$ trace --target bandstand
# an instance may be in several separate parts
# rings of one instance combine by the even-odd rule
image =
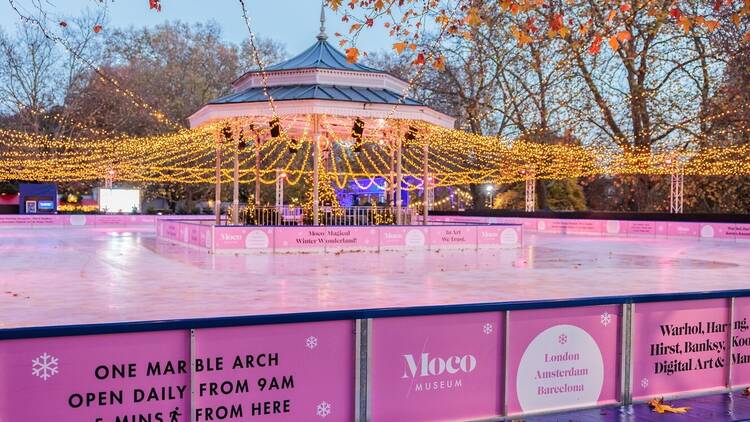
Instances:
[[[306,162],[312,161],[312,225],[322,225],[320,208],[328,206],[320,196],[322,170],[329,171],[336,163],[337,155],[356,156],[368,146],[386,151],[387,169],[383,175],[349,173],[341,177],[353,180],[369,180],[369,185],[384,180],[390,209],[396,224],[403,224],[407,210],[402,201],[404,174],[403,142],[416,137],[417,124],[453,129],[455,119],[431,108],[408,95],[409,83],[383,71],[348,61],[345,55],[328,42],[325,27],[325,12],[321,10],[321,27],[315,43],[302,53],[286,61],[246,73],[232,83],[232,93],[209,102],[188,118],[192,129],[217,123],[216,176],[216,204],[221,202],[222,157],[228,151],[234,154],[232,223],[238,225],[240,169],[239,150],[247,145],[246,139],[250,139],[255,149],[255,207],[260,207],[260,187],[262,175],[272,175],[277,186],[276,208],[283,207],[283,196],[279,199],[279,190],[284,178],[291,174],[287,168],[263,168],[261,151],[266,141],[286,142],[289,155],[302,164],[296,175],[310,174],[305,169]],[[423,181],[430,180],[429,141],[422,142],[421,172],[409,175],[419,180],[423,194],[423,205],[429,203],[429,190]],[[221,223],[221,206],[215,206],[216,224]],[[425,215],[429,207],[423,206]]]

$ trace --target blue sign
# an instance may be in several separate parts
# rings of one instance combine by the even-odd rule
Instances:
[[[37,204],[37,208],[40,210],[54,210],[54,203],[53,201],[45,200],[39,200]]]

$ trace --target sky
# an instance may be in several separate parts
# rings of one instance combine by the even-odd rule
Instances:
[[[239,0],[162,0],[162,11],[158,13],[148,8],[148,0],[108,0],[110,26],[119,27],[133,26],[138,27],[155,25],[169,21],[199,22],[216,21],[222,27],[224,38],[237,44],[249,35],[242,18]],[[311,45],[319,31],[320,0],[245,0],[256,36],[274,39],[283,43],[286,47],[288,54],[295,55]],[[99,0],[41,0],[50,13],[67,17],[79,15],[88,7],[93,8],[99,7]],[[375,27],[364,32],[357,42],[357,46],[364,51],[374,51],[389,50],[392,42],[389,38],[385,29]],[[0,27],[7,32],[12,32],[14,26],[20,22],[18,16],[12,9],[8,0],[0,0]],[[348,24],[341,22],[340,16],[327,9],[327,30],[330,42],[336,46],[338,40],[333,36],[334,32],[348,33]],[[13,0],[20,5],[30,9],[33,0]]]

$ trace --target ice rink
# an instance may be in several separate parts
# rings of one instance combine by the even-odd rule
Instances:
[[[750,287],[750,243],[642,238],[609,238],[526,234],[523,249],[492,251],[449,251],[271,255],[217,256],[156,240],[152,230],[79,229],[0,229],[0,328],[282,313],[312,311],[527,300],[635,294],[737,289]]]

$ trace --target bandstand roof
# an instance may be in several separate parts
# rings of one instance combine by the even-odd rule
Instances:
[[[325,17],[321,11],[321,31],[313,45],[295,57],[265,68],[265,72],[249,71],[233,82],[231,93],[211,101],[189,117],[191,127],[197,127],[212,121],[231,118],[275,115],[286,116],[324,114],[330,116],[341,116],[377,119],[389,118],[421,121],[452,129],[455,119],[432,109],[416,99],[403,95],[408,89],[408,83],[383,71],[360,64],[348,62],[345,55],[328,42],[324,27]],[[273,100],[276,109],[271,109],[265,90]]]
[[[293,85],[269,87],[268,91],[275,101],[296,100],[309,100],[313,99],[322,100],[354,101],[375,104],[399,104],[401,96],[394,92],[385,88],[312,84],[307,85]],[[223,104],[253,102],[268,102],[262,87],[252,87],[242,91],[233,93],[212,101],[208,104]],[[400,103],[406,105],[424,105],[420,102],[407,97]]]
[[[345,55],[333,46],[324,38],[319,36],[317,42],[309,48],[300,54],[292,58],[277,64],[266,67],[267,71],[295,70],[300,69],[330,69],[363,72],[381,73],[385,72],[357,63],[349,63]]]

